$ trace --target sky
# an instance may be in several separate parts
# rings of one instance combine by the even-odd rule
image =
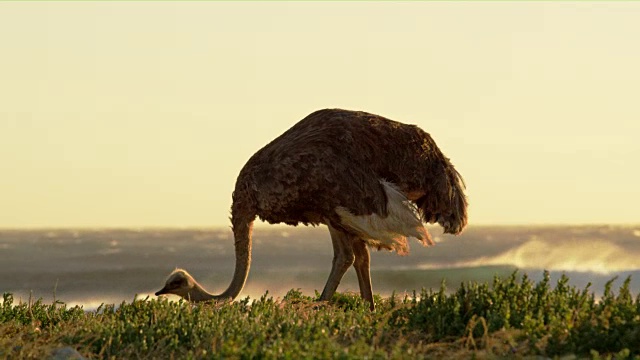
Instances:
[[[342,108],[366,111],[418,126],[429,132],[466,180],[471,225],[500,224],[616,224],[639,223],[640,145],[640,2],[347,2],[187,2],[25,2],[2,2],[0,6],[0,228],[63,227],[150,227],[227,226],[232,192],[238,172],[252,154],[308,114],[321,108]]]

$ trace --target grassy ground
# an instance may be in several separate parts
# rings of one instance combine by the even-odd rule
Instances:
[[[422,291],[406,298],[376,299],[377,310],[372,313],[355,294],[337,294],[330,304],[319,303],[295,290],[290,291],[283,299],[274,299],[266,295],[254,301],[245,300],[227,304],[192,305],[182,302],[141,300],[116,306],[106,305],[93,312],[86,312],[80,307],[67,308],[63,303],[45,304],[40,301],[16,304],[10,294],[5,294],[0,310],[0,358],[46,358],[55,349],[67,346],[75,348],[86,358],[206,358],[243,359],[256,358],[320,358],[329,359],[398,358],[487,358],[543,356],[556,357],[571,354],[579,357],[640,358],[640,297],[634,299],[629,291],[629,279],[615,293],[608,284],[598,302],[589,288],[579,289],[569,286],[566,277],[551,285],[548,274],[537,284],[515,273],[507,278],[497,278],[490,284],[462,284],[454,293],[447,293],[444,286],[438,291]]]

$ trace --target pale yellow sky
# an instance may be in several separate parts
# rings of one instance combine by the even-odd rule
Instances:
[[[471,224],[558,223],[639,223],[640,185],[640,3],[467,2],[355,3],[319,2],[280,3],[76,2],[0,3],[0,227],[131,226],[227,226],[231,194],[238,171],[255,151],[315,109],[334,107],[368,111],[425,128],[467,180]]]

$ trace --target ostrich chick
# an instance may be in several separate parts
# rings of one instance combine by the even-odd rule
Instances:
[[[207,293],[185,270],[176,270],[168,278],[165,287],[155,295],[171,293],[193,301],[234,299],[239,295],[247,279],[251,261],[251,236],[253,223],[256,217],[271,224],[280,223],[291,225],[328,225],[334,252],[331,272],[319,300],[329,300],[335,292],[344,274],[351,266],[355,267],[361,295],[374,308],[370,276],[370,259],[368,247],[391,250],[401,254],[408,253],[407,237],[417,238],[424,246],[434,244],[423,223],[439,223],[446,233],[459,234],[467,224],[467,201],[462,177],[440,150],[430,135],[414,125],[406,125],[371,113],[334,109],[326,109],[312,113],[254,154],[240,171],[232,197],[231,219],[235,242],[235,271],[230,285],[221,295]]]

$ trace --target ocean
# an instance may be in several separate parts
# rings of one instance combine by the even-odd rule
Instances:
[[[55,299],[71,306],[80,304],[89,311],[103,303],[116,304],[136,298],[154,297],[153,293],[161,288],[167,275],[177,267],[186,269],[208,290],[215,293],[223,291],[231,280],[235,261],[231,230],[227,227],[216,229],[81,229],[0,230],[0,293],[13,292],[15,300],[41,299],[49,303]],[[542,279],[544,269],[549,271],[554,282],[564,273],[571,279],[570,284],[583,288],[589,283],[596,296],[602,294],[605,283],[617,276],[615,290],[628,275],[632,277],[631,287],[636,295],[640,287],[640,226],[471,226],[460,236],[443,235],[440,227],[429,228],[437,244],[432,247],[423,247],[419,242],[411,240],[410,255],[402,256],[390,252],[372,250],[371,271],[374,292],[383,296],[408,294],[426,288],[439,289],[443,281],[449,290],[454,290],[463,282],[471,281],[490,282],[494,276],[508,276],[517,270],[535,280]],[[258,225],[254,231],[251,271],[241,297],[257,298],[268,292],[269,296],[282,297],[289,289],[300,289],[304,294],[311,295],[322,290],[331,268],[332,248],[327,227],[293,227]],[[338,288],[339,292],[359,292],[355,271],[349,270]]]

